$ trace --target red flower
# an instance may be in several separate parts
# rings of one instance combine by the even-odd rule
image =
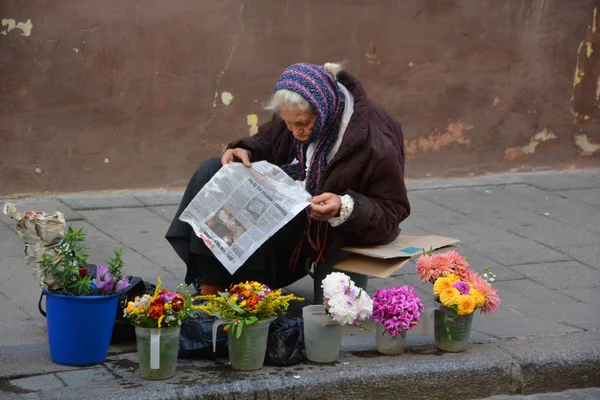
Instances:
[[[182,309],[185,304],[185,299],[182,297],[178,295],[179,296],[175,296],[172,300],[172,307],[173,311],[178,312]]]
[[[80,264],[79,263],[78,270],[79,274],[81,278],[85,278],[88,274],[88,272],[86,268]]]
[[[160,306],[162,309],[163,305],[164,307],[165,301],[162,297],[158,297],[152,301],[150,305],[153,306]]]

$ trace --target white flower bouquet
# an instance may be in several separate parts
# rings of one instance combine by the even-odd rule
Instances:
[[[333,272],[326,276],[322,283],[324,299],[324,304],[327,311],[331,316],[334,321],[340,323],[340,325],[351,324],[357,325],[357,322],[365,320],[369,318],[373,309],[373,301],[363,289],[356,286],[354,282],[346,274],[339,272]]]

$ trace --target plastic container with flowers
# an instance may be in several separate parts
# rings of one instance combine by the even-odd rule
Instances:
[[[176,369],[181,325],[190,315],[197,310],[198,306],[193,305],[193,298],[186,290],[184,285],[179,285],[174,292],[169,290],[161,289],[162,281],[158,277],[158,284],[153,294],[145,294],[130,301],[124,311],[125,318],[135,326],[140,375],[145,379],[168,379],[175,375]]]
[[[368,319],[372,313],[373,303],[366,291],[356,286],[349,276],[340,272],[334,272],[327,275],[322,282],[324,304],[307,306],[303,308],[304,329],[306,357],[311,361],[322,363],[334,362],[339,354],[342,338],[342,327],[346,324],[358,325],[358,321],[362,321]]]
[[[479,309],[482,314],[489,314],[495,312],[499,307],[501,301],[496,290],[489,284],[495,280],[495,276],[488,266],[482,276],[471,269],[466,259],[455,250],[451,250],[444,253],[436,254],[423,254],[417,261],[417,274],[423,283],[429,282],[433,283],[433,292],[439,305],[434,311],[434,333],[436,345],[439,349],[450,352],[457,352],[464,351],[468,345],[474,310]]]
[[[373,311],[371,317],[374,321],[378,322],[376,329],[376,346],[378,351],[383,354],[390,355],[395,355],[400,354],[404,351],[406,340],[406,332],[416,327],[419,322],[421,313],[425,310],[424,306],[413,287],[407,285],[405,286],[399,286],[387,289],[377,289],[373,297]]]
[[[129,279],[123,276],[123,263],[120,250],[115,251],[114,257],[105,265],[94,266],[87,264],[87,247],[83,246],[85,235],[83,229],[76,230],[69,226],[67,232],[58,244],[56,255],[52,257],[45,255],[40,262],[41,266],[46,272],[46,279],[54,283],[44,289],[43,294],[47,297],[45,313],[40,309],[47,319],[50,352],[52,360],[58,363],[70,365],[89,365],[103,362],[106,357],[112,334],[120,295],[129,285]]]
[[[262,368],[264,362],[270,323],[278,316],[284,315],[289,306],[289,302],[295,300],[300,301],[305,300],[292,294],[282,295],[281,290],[272,290],[266,285],[253,281],[247,281],[234,286],[227,292],[220,292],[216,295],[210,295],[198,296],[197,299],[206,301],[197,308],[218,319],[213,323],[213,350],[216,350],[216,332],[219,325],[226,324],[225,329],[228,333],[228,344],[229,356],[232,368],[239,370],[256,370]]]

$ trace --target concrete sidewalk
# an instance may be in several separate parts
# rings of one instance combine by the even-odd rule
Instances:
[[[460,253],[470,258],[471,265],[480,272],[489,265],[498,276],[495,283],[503,302],[499,312],[490,316],[475,315],[470,348],[460,355],[437,352],[431,333],[409,332],[407,353],[397,357],[379,356],[375,351],[374,325],[346,328],[340,361],[331,365],[303,364],[287,368],[266,367],[254,373],[238,373],[227,367],[226,360],[180,360],[176,377],[164,382],[146,382],[139,377],[134,347],[113,347],[104,365],[80,369],[53,364],[49,358],[44,318],[36,311],[39,289],[24,266],[22,241],[16,234],[13,222],[5,216],[0,216],[0,295],[3,299],[0,311],[0,398],[66,399],[95,398],[169,399],[174,398],[375,398],[480,398],[492,395],[566,390],[570,388],[600,386],[600,186],[600,170],[500,175],[441,181],[415,181],[408,184],[413,212],[402,225],[405,233],[436,233],[461,239]],[[127,272],[153,282],[160,275],[166,287],[173,288],[184,279],[185,268],[163,237],[183,193],[174,191],[134,191],[115,193],[89,193],[16,200],[19,210],[63,211],[70,224],[85,228],[91,248],[89,262],[100,263],[108,259],[115,248],[122,248]],[[413,285],[427,305],[432,304],[431,285],[422,285],[416,277],[414,264],[410,263],[388,279],[370,279],[370,290],[404,284]],[[313,282],[306,278],[289,288],[296,293],[309,297]]]

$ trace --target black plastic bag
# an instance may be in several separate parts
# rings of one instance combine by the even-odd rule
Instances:
[[[179,349],[178,354],[180,358],[203,358],[214,359],[214,357],[227,357],[228,353],[227,340],[227,333],[223,330],[223,326],[219,326],[217,333],[216,353],[213,353],[212,334],[212,329],[213,323],[217,318],[210,316],[203,312],[198,311],[190,315],[186,321],[182,322],[180,333]]]
[[[304,340],[303,327],[303,318],[279,317],[270,326],[265,363],[276,366],[289,366],[298,364],[303,361]]]

